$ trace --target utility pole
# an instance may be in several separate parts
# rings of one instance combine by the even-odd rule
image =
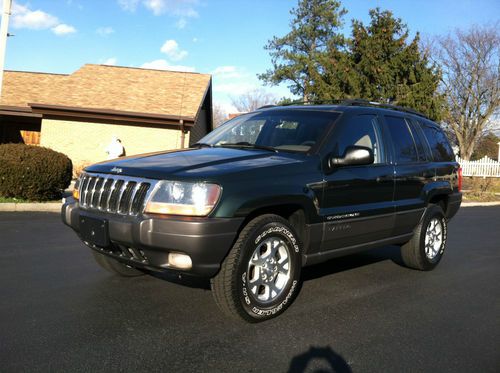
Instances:
[[[3,0],[3,9],[1,21],[0,32],[0,99],[2,96],[3,77],[5,60],[6,46],[8,34],[8,26],[10,14],[11,14],[12,0]]]

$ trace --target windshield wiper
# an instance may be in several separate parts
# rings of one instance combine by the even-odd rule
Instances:
[[[196,147],[200,148],[209,147],[211,148],[215,146],[213,144],[203,143],[199,142],[201,143],[196,143],[191,145],[190,147]]]
[[[279,152],[276,148],[269,146],[254,144],[247,142],[239,142],[235,143],[227,143],[219,144],[216,146],[225,147],[247,147],[255,149],[265,150],[275,152]]]

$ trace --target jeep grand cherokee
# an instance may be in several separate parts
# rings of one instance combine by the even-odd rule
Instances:
[[[75,230],[85,244],[90,247],[98,264],[110,271],[123,276],[141,275],[151,270],[210,277],[214,299],[224,313],[252,322],[262,321],[278,315],[288,308],[297,295],[302,267],[356,252],[388,245],[400,245],[403,261],[409,267],[421,270],[431,270],[439,263],[445,250],[448,220],[455,215],[461,203],[460,170],[448,141],[438,125],[422,115],[402,108],[355,101],[341,105],[277,106],[255,111],[230,120],[187,149],[134,156],[101,163],[86,168],[76,183],[73,195],[62,206],[62,220]]]

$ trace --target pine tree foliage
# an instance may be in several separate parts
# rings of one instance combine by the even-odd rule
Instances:
[[[273,68],[258,77],[270,84],[291,83],[290,89],[293,94],[303,96],[305,101],[327,101],[348,98],[358,98],[391,103],[412,108],[422,112],[434,119],[440,119],[443,108],[443,97],[437,93],[440,79],[439,69],[429,61],[428,57],[419,46],[419,34],[409,41],[409,28],[389,11],[382,11],[378,8],[370,11],[370,24],[364,25],[361,21],[352,20],[352,37],[346,38],[340,32],[346,12],[339,1],[329,0],[300,0],[297,9],[292,10],[291,31],[282,38],[274,37],[265,48],[270,51]]]
[[[352,36],[350,50],[353,66],[352,72],[358,79],[346,93],[350,96],[362,97],[366,99],[386,102],[413,108],[425,114],[434,119],[440,119],[444,102],[443,98],[438,92],[440,80],[440,74],[438,69],[419,48],[420,35],[417,33],[413,40],[409,41],[409,29],[399,18],[395,18],[390,11],[382,11],[378,8],[370,11],[371,23],[365,27],[362,22],[354,20],[352,26]]]
[[[342,24],[342,17],[346,14],[346,10],[340,7],[340,2],[333,0],[300,0],[296,9],[292,9],[291,13],[294,19],[290,22],[291,31],[283,37],[273,37],[264,48],[270,51],[273,68],[258,77],[266,82],[274,85],[284,82],[288,83],[291,92],[304,98],[305,101],[316,98],[317,87],[322,80],[325,73],[324,62],[328,55],[328,51],[332,49],[341,49],[345,44],[344,37],[338,31]]]

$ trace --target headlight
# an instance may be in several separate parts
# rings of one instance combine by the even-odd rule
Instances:
[[[147,204],[145,210],[146,213],[166,214],[173,215],[204,216],[208,215],[212,210],[218,201],[221,191],[221,187],[215,184],[182,182],[172,181],[160,181]]]

